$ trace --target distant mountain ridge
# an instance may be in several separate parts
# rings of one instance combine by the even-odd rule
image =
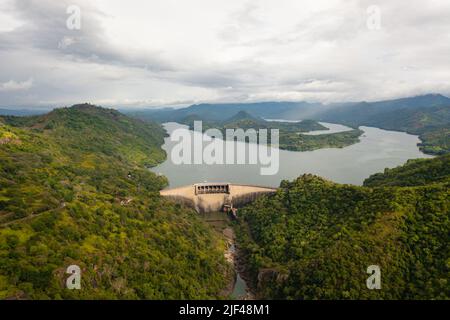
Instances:
[[[249,119],[247,120],[254,120],[261,121],[264,119],[252,116],[252,115],[245,111],[239,111],[239,112],[230,118],[225,121],[226,122],[231,122],[236,121]]]
[[[298,102],[259,102],[257,103],[230,103],[208,104],[200,104],[192,105],[188,107],[180,109],[161,109],[153,110],[149,109],[145,110],[126,113],[132,116],[150,119],[162,122],[175,121],[179,121],[184,118],[191,115],[201,115],[202,119],[210,121],[223,121],[229,119],[239,112],[244,111],[253,116],[264,118],[279,118],[281,114],[288,114],[294,110],[305,109],[313,109],[322,105],[318,103]]]
[[[37,109],[12,109],[0,108],[0,116],[29,116],[43,114],[48,112],[51,110]]]
[[[411,113],[412,110],[424,109],[443,106],[450,107],[450,99],[440,94],[428,94],[428,95],[397,99],[374,102],[365,102],[349,105],[344,104],[338,107],[330,109],[319,115],[321,120],[330,121],[335,121],[351,125],[372,124],[374,117],[379,119],[384,114],[389,114],[395,112],[401,111],[403,112],[407,110]]]
[[[367,104],[362,107],[354,106],[332,111],[326,114],[323,118],[326,121],[332,121],[346,124],[352,126],[371,126],[389,130],[403,131],[412,134],[418,135],[422,141],[419,145],[422,151],[429,154],[445,154],[450,152],[450,99],[440,95],[429,95],[421,97],[380,103]]]
[[[140,111],[131,115],[141,118],[163,122],[172,121],[180,122],[187,117],[194,115],[201,115],[201,119],[205,121],[226,121],[241,111],[253,117],[272,119],[304,120],[306,119],[344,124],[356,128],[360,126],[372,126],[390,130],[403,131],[420,136],[422,142],[420,146],[423,151],[430,154],[444,154],[450,152],[450,98],[439,94],[427,94],[427,95],[372,102],[365,102],[335,103],[327,105],[319,103],[297,102],[274,102],[223,104],[200,104],[181,109]]]
[[[344,124],[356,128],[360,126],[372,126],[389,130],[403,131],[419,136],[422,141],[420,145],[421,150],[429,154],[444,154],[450,152],[450,98],[440,94],[428,94],[418,96],[371,102],[348,102],[327,104],[303,102],[271,102],[198,104],[179,109],[170,108],[164,109],[126,110],[122,109],[126,114],[138,119],[151,120],[162,123],[171,122],[189,123],[195,120],[207,121],[211,123],[228,121],[239,112],[245,112],[247,117],[270,119],[305,120],[305,119]],[[30,110],[11,110],[5,112],[18,115],[27,114]],[[245,122],[250,125],[251,121]]]
[[[150,118],[156,121],[178,121],[187,116],[195,114],[201,115],[204,120],[222,121],[228,119],[240,111],[244,111],[254,116],[271,119],[280,119],[301,120],[305,119],[337,121],[348,122],[352,121],[355,123],[363,121],[368,117],[381,113],[408,108],[417,108],[443,106],[450,106],[450,98],[444,96],[440,94],[427,94],[427,95],[371,102],[347,102],[327,104],[317,103],[312,103],[303,101],[297,102],[272,102],[238,103],[196,104],[185,108],[177,109],[149,109],[129,112],[129,114],[146,118]]]
[[[135,110],[137,109],[117,108],[121,112],[133,116],[145,119],[151,119],[159,122],[178,121],[190,115],[196,115],[204,120],[219,121],[227,120],[240,111],[244,111],[253,116],[271,119],[281,119],[300,120],[307,119],[327,121],[335,121],[350,124],[358,124],[365,121],[370,117],[392,111],[410,109],[416,109],[434,107],[450,106],[450,98],[440,94],[427,94],[418,96],[370,102],[363,101],[359,102],[342,102],[327,104],[303,101],[293,102],[285,102],[281,101],[244,103],[208,103],[196,104],[183,108],[164,108]],[[42,109],[24,108],[19,109],[11,108],[0,108],[0,115],[9,115],[18,116],[42,114],[49,111]]]

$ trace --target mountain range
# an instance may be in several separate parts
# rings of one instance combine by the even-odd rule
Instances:
[[[279,119],[300,120],[305,119],[324,120],[350,123],[351,122],[359,124],[376,115],[399,110],[424,108],[440,106],[450,106],[450,99],[440,94],[429,94],[427,95],[390,100],[371,102],[348,102],[325,104],[320,103],[298,102],[270,102],[248,103],[195,104],[185,108],[176,109],[170,108],[136,110],[129,112],[125,109],[119,109],[123,112],[144,117],[148,117],[157,121],[179,121],[189,115],[201,115],[204,120],[218,120],[222,121],[230,118],[240,111],[245,111],[254,116],[270,119]]]
[[[149,119],[160,122],[166,122],[171,121],[182,122],[189,117],[196,117],[206,121],[226,121],[243,110],[251,116],[269,119],[303,120],[308,119],[343,124],[356,128],[360,126],[373,126],[390,130],[403,131],[420,136],[422,142],[419,146],[425,152],[431,154],[442,154],[450,152],[450,98],[437,94],[430,94],[420,96],[374,102],[344,103],[325,104],[302,102],[275,102],[223,104],[199,104],[180,109],[166,109],[134,111],[128,114],[138,118]]]

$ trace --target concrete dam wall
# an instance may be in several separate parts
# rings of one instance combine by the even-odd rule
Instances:
[[[236,207],[240,207],[253,201],[257,198],[265,194],[275,193],[277,189],[269,187],[223,183],[201,183],[177,188],[162,190],[160,194],[176,202],[193,208],[200,213],[221,211],[225,205]]]

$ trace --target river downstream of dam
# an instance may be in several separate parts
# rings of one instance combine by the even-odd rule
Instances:
[[[171,188],[202,182],[224,182],[259,185],[278,187],[281,181],[285,179],[292,180],[303,174],[308,173],[314,174],[338,183],[361,185],[366,178],[375,173],[404,164],[408,159],[423,158],[430,158],[419,150],[417,145],[420,141],[418,137],[402,132],[389,131],[371,127],[360,127],[364,132],[360,138],[360,142],[344,148],[329,148],[303,152],[295,152],[283,150],[279,150],[279,171],[274,175],[260,175],[261,166],[257,164],[215,164],[211,165],[203,164],[177,164],[172,161],[172,149],[178,144],[167,137],[163,146],[168,156],[165,162],[151,169],[152,171],[167,177]],[[176,123],[163,124],[169,135],[177,129],[186,130],[191,136],[200,135],[202,133],[190,131],[187,126]],[[341,125],[322,123],[334,132],[339,125],[339,130],[343,130]],[[248,143],[245,144],[248,149]]]
[[[369,127],[359,127],[365,132],[360,138],[360,142],[344,148],[329,148],[306,152],[295,152],[279,150],[279,170],[275,175],[267,176],[260,174],[260,165],[244,164],[209,165],[205,164],[176,164],[172,157],[172,151],[178,142],[174,142],[170,137],[165,138],[163,148],[167,153],[167,160],[151,170],[168,178],[170,188],[175,188],[203,182],[223,182],[278,187],[281,181],[285,179],[292,180],[305,173],[315,174],[335,182],[342,183],[361,185],[366,178],[375,173],[404,164],[408,159],[423,158],[431,157],[422,153],[417,145],[420,141],[417,136],[401,132],[390,131]],[[232,258],[236,276],[230,296],[236,299],[252,299],[252,294],[245,280],[238,250],[226,215],[212,212],[202,216],[218,232],[223,234],[229,245],[226,255]],[[187,126],[176,123],[167,123],[163,125],[170,136],[176,130],[183,130],[188,136],[202,138],[202,133],[190,131]],[[305,134],[328,134],[352,129],[341,125],[325,123],[320,123],[330,129],[327,131],[313,132]],[[245,145],[246,151],[248,151],[248,143],[238,142]],[[223,143],[233,143],[228,140]]]

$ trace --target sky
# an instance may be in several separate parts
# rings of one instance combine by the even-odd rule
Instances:
[[[439,93],[450,96],[450,0],[302,0],[190,0],[186,1],[172,0],[0,0],[0,107],[59,107],[85,102],[121,108],[130,107],[180,106],[203,102],[308,101],[314,102],[371,101],[433,93]]]

